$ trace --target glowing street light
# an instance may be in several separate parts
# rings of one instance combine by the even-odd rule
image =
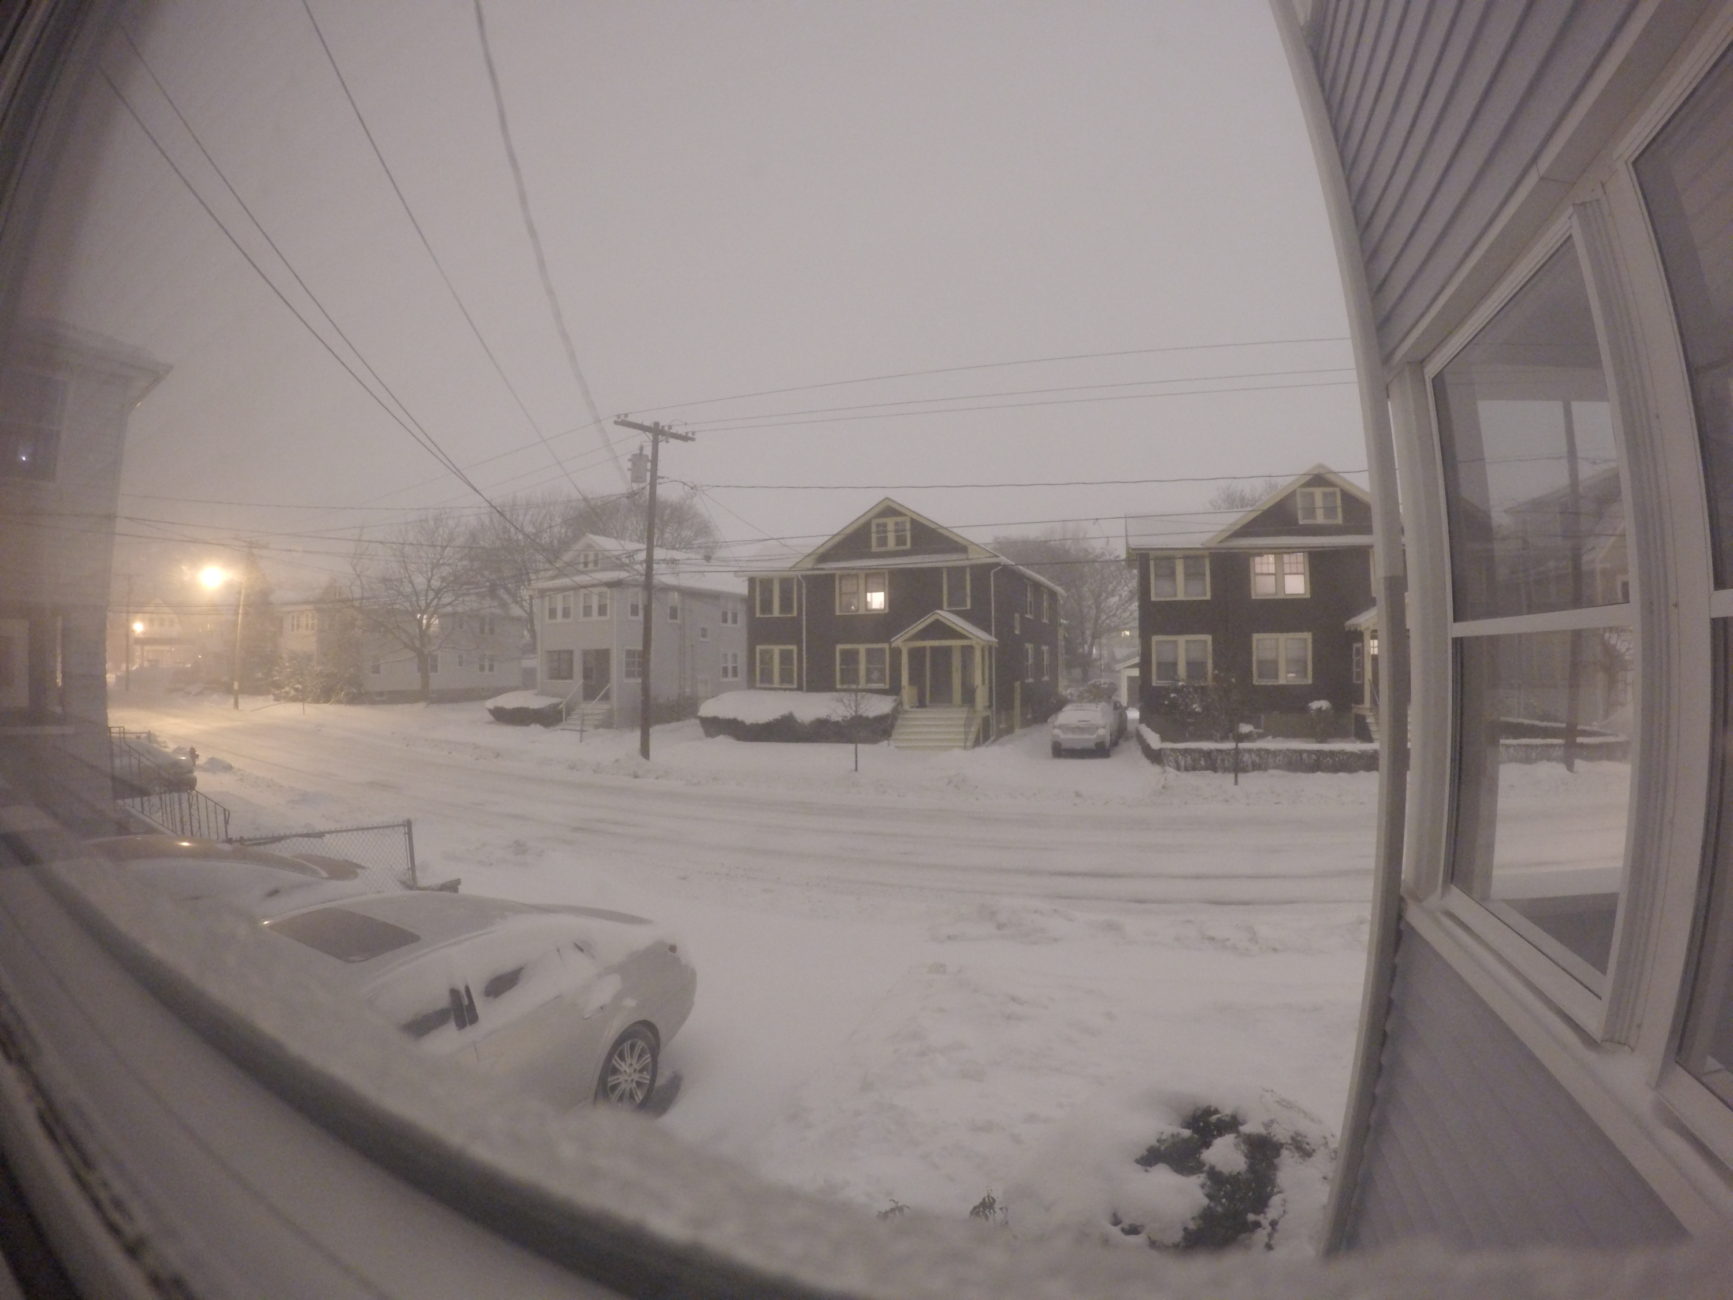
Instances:
[[[200,583],[213,592],[230,580],[236,581],[237,587],[234,639],[231,661],[232,695],[233,708],[239,711],[242,635],[245,588],[245,572],[233,573],[216,564],[209,564],[199,571],[197,576]]]

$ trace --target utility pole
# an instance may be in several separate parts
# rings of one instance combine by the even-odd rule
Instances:
[[[642,604],[642,629],[640,671],[640,756],[647,761],[650,756],[651,660],[652,651],[654,554],[660,442],[667,437],[686,442],[694,441],[694,434],[676,431],[661,424],[636,422],[621,416],[614,421],[617,426],[646,434],[650,440]]]

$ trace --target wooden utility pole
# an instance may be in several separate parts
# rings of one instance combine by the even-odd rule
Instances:
[[[650,440],[650,449],[643,575],[641,653],[640,666],[640,756],[647,761],[650,756],[651,668],[652,651],[654,554],[660,442],[667,437],[688,443],[694,440],[693,434],[676,431],[661,424],[636,422],[621,416],[614,421],[617,426],[646,434]]]

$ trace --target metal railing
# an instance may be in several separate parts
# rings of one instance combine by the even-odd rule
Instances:
[[[143,819],[164,832],[186,839],[227,840],[230,814],[228,809],[212,798],[191,790],[153,792],[116,799],[116,805],[127,812]]]

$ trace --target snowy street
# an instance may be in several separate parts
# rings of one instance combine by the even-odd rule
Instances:
[[[1110,759],[1050,759],[1041,726],[976,752],[914,753],[863,747],[855,774],[850,746],[757,744],[703,738],[695,722],[656,728],[651,762],[638,759],[636,732],[573,732],[497,726],[479,704],[370,707],[274,705],[263,699],[126,697],[113,695],[112,721],[200,751],[199,788],[231,809],[239,836],[412,818],[422,878],[462,877],[465,892],[626,908],[673,925],[700,972],[697,1010],[662,1062],[682,1086],[662,1122],[683,1137],[788,1183],[882,1211],[897,1203],[960,1216],[990,1191],[1017,1216],[1038,1199],[1091,1203],[1089,1187],[1036,1185],[1112,1178],[1106,1171],[1056,1171],[1050,1144],[1153,1087],[1243,1096],[1267,1088],[1312,1113],[1331,1136],[1340,1120],[1360,991],[1368,900],[1374,775],[1333,776],[1172,774],[1148,764],[1129,739]]]

